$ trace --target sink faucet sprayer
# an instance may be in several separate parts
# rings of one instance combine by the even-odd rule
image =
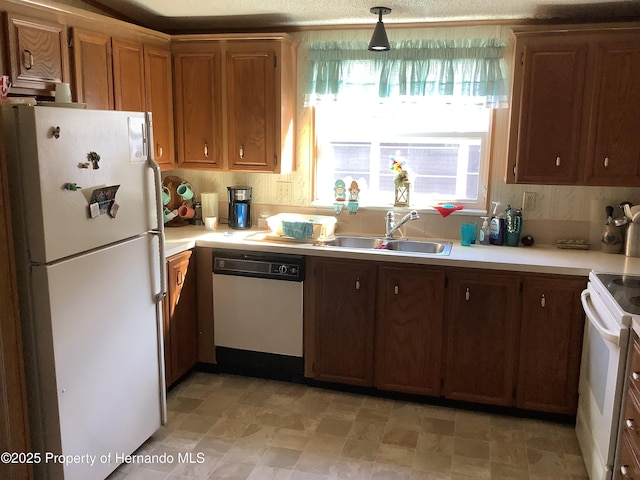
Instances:
[[[386,218],[385,239],[392,239],[395,232],[405,224],[410,221],[420,219],[417,210],[413,210],[405,215],[396,226],[395,221],[395,215],[393,211],[387,211]]]

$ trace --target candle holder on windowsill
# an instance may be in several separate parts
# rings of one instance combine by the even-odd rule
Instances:
[[[410,182],[406,181],[402,182],[395,182],[395,197],[394,206],[399,207],[408,207],[410,200]]]

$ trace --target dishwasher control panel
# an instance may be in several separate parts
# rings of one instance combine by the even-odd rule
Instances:
[[[296,281],[300,282],[304,280],[304,257],[295,255],[273,254],[258,252],[235,251],[229,250],[214,250],[213,255],[213,273],[215,274],[243,276],[281,280]]]

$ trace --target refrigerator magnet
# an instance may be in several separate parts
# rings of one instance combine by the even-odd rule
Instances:
[[[98,203],[94,202],[89,205],[89,209],[90,215],[91,218],[95,218],[99,216],[100,214],[100,208]]]
[[[117,202],[113,201],[113,202],[110,209],[109,210],[109,214],[112,218],[116,218],[117,213],[119,208],[119,206]]]

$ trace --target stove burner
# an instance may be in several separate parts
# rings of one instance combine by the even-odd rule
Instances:
[[[630,298],[629,297],[629,302],[635,306],[636,306],[640,307],[640,296],[635,296]]]
[[[636,278],[630,278],[620,277],[613,279],[612,282],[617,285],[632,288],[640,288],[640,279]]]

